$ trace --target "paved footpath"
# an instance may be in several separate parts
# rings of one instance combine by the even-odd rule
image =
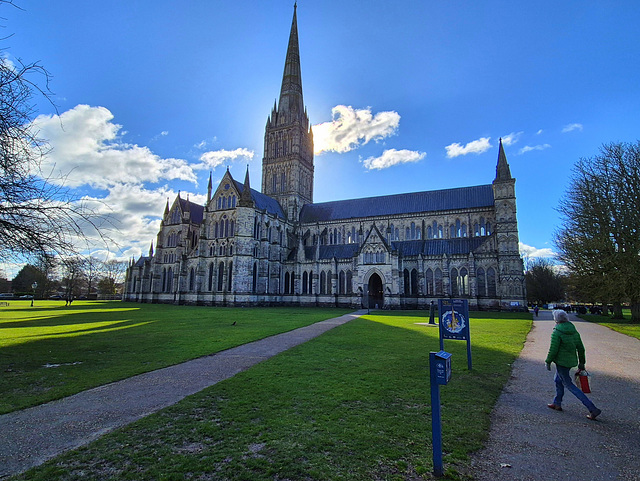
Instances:
[[[53,402],[0,416],[0,478],[24,471],[68,450],[82,446],[109,432],[178,402],[185,397],[203,390],[277,354],[303,343],[333,328],[363,315],[366,310],[356,312],[260,340],[218,353],[102,386]]]
[[[603,411],[596,422],[586,419],[587,409],[567,390],[562,404],[563,413],[548,408],[555,394],[554,373],[546,370],[544,363],[549,346],[551,333],[555,324],[550,311],[541,311],[513,368],[512,376],[492,413],[492,423],[487,447],[472,457],[472,474],[480,481],[516,480],[521,481],[556,480],[589,481],[612,480],[640,480],[640,341],[593,323],[579,321],[575,316],[569,315],[580,333],[586,348],[586,368],[592,375],[593,393],[587,396]]]

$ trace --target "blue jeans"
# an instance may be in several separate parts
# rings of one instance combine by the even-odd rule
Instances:
[[[553,402],[556,406],[561,406],[562,400],[564,395],[565,387],[579,399],[587,408],[589,412],[593,412],[597,410],[596,406],[588,398],[572,381],[570,373],[570,368],[556,365],[556,372],[554,380],[556,385],[556,395]]]

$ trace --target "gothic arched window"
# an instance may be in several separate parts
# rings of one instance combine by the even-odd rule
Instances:
[[[468,274],[468,272],[466,268],[462,268],[460,271],[459,276],[459,289],[460,295],[466,296],[469,295]]]
[[[194,291],[195,279],[195,273],[193,268],[192,267],[190,271],[189,284],[189,289],[190,291]]]
[[[255,293],[256,293],[257,289],[257,263],[254,262],[252,272],[252,292]]]
[[[418,293],[418,274],[416,269],[412,269],[411,274],[411,294],[413,295],[417,295]]]
[[[404,289],[404,295],[406,296],[410,295],[411,286],[410,283],[410,274],[408,270],[409,269],[404,269],[403,273]]]
[[[353,292],[352,273],[349,269],[346,274],[346,294],[352,294]]]
[[[223,290],[224,280],[224,263],[220,261],[218,268],[218,277],[217,288],[218,292]]]
[[[211,262],[209,266],[208,279],[208,290],[211,291],[213,290],[214,269],[214,264],[212,263]]]
[[[339,276],[339,294],[345,294],[345,287],[346,279],[344,271],[340,271]]]
[[[433,283],[434,279],[433,272],[430,268],[425,272],[426,294],[432,296],[434,295],[434,287]]]
[[[167,292],[171,292],[172,291],[173,275],[172,268],[169,268],[167,271],[167,281],[166,290]]]
[[[451,268],[450,273],[451,295],[455,297],[460,295],[459,294],[458,272],[456,268]]]
[[[435,271],[434,276],[435,294],[436,296],[440,296],[444,294],[443,281],[443,274],[441,270],[442,269],[437,268]]]
[[[330,269],[327,273],[327,288],[326,293],[328,294],[332,294],[332,273]]]
[[[486,290],[486,284],[484,268],[479,267],[476,272],[477,286],[477,292],[478,296],[483,296],[483,297],[487,295]]]
[[[497,293],[496,278],[496,271],[491,267],[487,269],[487,295],[490,297],[496,297]]]
[[[308,292],[308,273],[305,271],[302,276],[302,292],[303,294],[307,294]]]
[[[326,294],[326,274],[323,270],[320,275],[320,294]]]

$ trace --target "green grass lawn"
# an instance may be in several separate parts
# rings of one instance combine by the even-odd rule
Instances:
[[[152,480],[409,480],[432,479],[431,422],[428,360],[430,351],[439,351],[437,328],[415,324],[427,321],[422,312],[375,312],[337,328],[186,399],[173,406],[108,435],[79,450],[65,454],[16,478],[32,480],[94,480],[113,479]],[[457,478],[456,466],[465,466],[468,453],[479,449],[487,438],[490,412],[510,374],[511,365],[521,349],[531,325],[531,314],[471,313],[473,371],[467,371],[465,342],[446,340],[445,349],[453,353],[453,376],[450,384],[441,388],[443,427],[443,446],[448,479]]]
[[[10,306],[0,308],[0,414],[46,402],[100,385],[223,350],[350,312],[344,309],[315,309],[293,308],[260,309],[250,308],[217,308],[127,303],[116,301],[78,301],[68,308],[60,301],[36,301],[34,307],[30,307],[30,301],[11,301]]]
[[[623,313],[624,319],[618,320],[611,319],[610,316],[593,315],[589,314],[578,316],[581,318],[588,321],[597,323],[607,327],[623,334],[640,339],[640,324],[631,324],[631,313],[629,309],[623,309]]]

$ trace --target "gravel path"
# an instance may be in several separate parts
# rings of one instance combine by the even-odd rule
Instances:
[[[0,479],[38,465],[66,451],[86,444],[108,432],[176,403],[185,397],[205,389],[279,353],[305,342],[335,327],[343,324],[364,314],[366,310],[327,320],[211,355],[102,386],[53,402],[0,416]]]
[[[479,481],[579,480],[586,481],[615,480],[640,480],[640,341],[596,324],[581,321],[570,315],[580,333],[586,348],[587,369],[592,375],[593,393],[587,396],[603,411],[596,422],[586,419],[587,409],[570,393],[566,391],[563,403],[563,413],[546,408],[555,395],[554,369],[548,373],[544,364],[554,323],[550,311],[541,311],[528,337],[522,353],[514,365],[511,379],[506,386],[492,414],[492,423],[487,447],[472,457],[472,472]]]

